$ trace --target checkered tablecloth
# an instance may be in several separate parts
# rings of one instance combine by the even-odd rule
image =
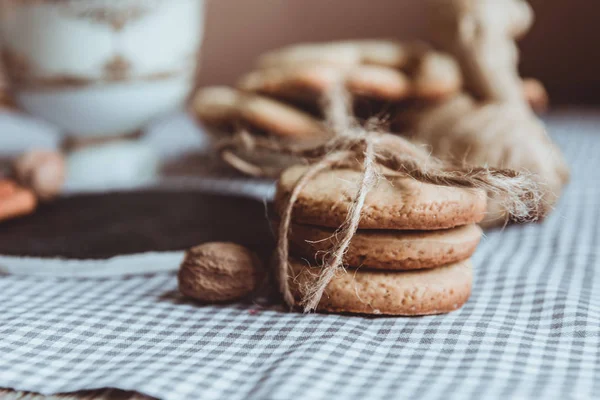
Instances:
[[[600,174],[600,116],[566,113],[548,119],[555,137],[565,151],[573,169],[573,179],[555,213],[542,225],[517,226],[487,234],[475,256],[476,273],[472,298],[464,308],[448,315],[415,318],[371,318],[331,315],[303,315],[257,305],[200,306],[182,299],[177,293],[175,275],[167,273],[116,279],[6,276],[0,278],[0,387],[48,393],[108,387],[132,390],[165,399],[452,399],[585,399],[600,398]]]

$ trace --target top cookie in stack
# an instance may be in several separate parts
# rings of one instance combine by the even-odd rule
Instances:
[[[426,45],[418,42],[406,43],[378,40],[366,40],[296,45],[273,51],[259,58],[258,69],[242,77],[238,86],[243,90],[259,93],[294,102],[313,104],[318,103],[324,94],[335,84],[339,82],[344,83],[349,93],[357,97],[388,102],[396,102],[410,98],[423,100],[436,101],[459,91],[462,84],[460,71],[457,64],[451,57],[433,50]]]
[[[420,315],[444,313],[457,309],[469,299],[472,280],[471,264],[468,260],[473,253],[481,237],[481,230],[476,224],[485,216],[486,196],[482,191],[445,187],[420,183],[408,178],[397,176],[379,180],[366,198],[358,228],[344,257],[344,265],[351,269],[337,274],[329,284],[317,308],[318,311],[369,314],[406,315]],[[291,231],[288,237],[293,258],[289,260],[293,272],[290,284],[297,302],[303,298],[307,287],[313,284],[319,273],[318,266],[337,242],[335,229],[344,224],[360,181],[361,172],[343,169],[320,173],[304,187],[293,207]],[[307,168],[302,166],[288,168],[283,174],[278,184],[275,205],[277,213],[281,214],[293,188]]]
[[[325,94],[336,84],[342,82],[350,94],[356,99],[370,102],[393,103],[409,99],[423,101],[438,101],[458,92],[462,84],[461,76],[457,63],[450,57],[434,50],[421,43],[403,43],[391,41],[354,41],[317,44],[307,44],[288,47],[268,53],[259,58],[256,69],[241,78],[236,89],[221,87],[213,87],[200,90],[193,102],[192,109],[202,122],[209,127],[228,132],[241,128],[285,139],[310,139],[323,132],[320,102]]]

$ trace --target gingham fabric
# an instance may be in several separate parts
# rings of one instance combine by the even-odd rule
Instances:
[[[107,387],[133,390],[164,399],[469,399],[600,399],[600,258],[600,174],[600,118],[570,114],[551,117],[552,130],[571,162],[573,178],[558,208],[544,224],[514,227],[488,233],[474,257],[476,268],[473,296],[464,308],[448,315],[414,318],[372,318],[331,315],[304,315],[256,305],[200,306],[182,299],[176,292],[176,276],[167,273],[118,279],[97,278],[93,279],[9,276],[0,277],[0,387],[48,393]]]

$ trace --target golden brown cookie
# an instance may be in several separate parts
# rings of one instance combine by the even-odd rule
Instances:
[[[367,196],[362,210],[359,229],[431,230],[442,229],[477,223],[484,217],[486,206],[486,197],[484,191],[440,186],[417,182],[411,178],[391,176],[379,179]],[[302,190],[294,206],[292,218],[296,223],[338,228],[345,222],[350,207],[358,189],[361,173],[347,168],[319,173]],[[280,216],[293,187],[306,170],[307,166],[293,166],[283,172],[278,183],[275,202],[275,207]]]
[[[352,241],[344,257],[344,264],[348,266],[388,270],[409,270],[433,268],[467,259],[472,256],[482,236],[481,228],[473,224],[445,230],[424,231],[359,230],[353,237]],[[335,230],[310,225],[292,224],[289,234],[291,253],[310,262],[321,262],[322,258],[338,243]]]
[[[325,131],[323,124],[312,116],[306,113],[277,101],[257,95],[244,93],[237,90],[225,87],[211,87],[200,90],[193,100],[192,107],[193,111],[201,121],[211,127],[219,128],[229,131],[245,128],[259,131],[289,139],[309,139],[323,136]]]
[[[379,271],[363,269],[340,271],[329,283],[316,311],[324,312],[413,316],[447,313],[459,308],[470,298],[472,283],[472,266],[469,260],[437,268],[422,270],[401,272]],[[291,273],[290,284],[292,292],[297,302],[301,300],[304,288],[315,280],[320,270],[316,267],[309,267],[306,262],[290,259]]]
[[[258,65],[262,68],[269,68],[314,63],[340,65],[353,65],[364,64],[385,66],[393,68],[403,68],[428,47],[424,44],[419,42],[404,43],[388,40],[356,40],[352,41],[326,42],[322,43],[305,43],[274,50],[263,55],[259,58]]]
[[[244,76],[238,83],[238,87],[245,91],[258,93],[294,101],[315,102],[338,82],[344,83],[350,94],[388,101],[398,101],[406,98],[411,95],[411,87],[408,77],[401,71],[387,67],[368,65],[351,66],[318,64],[308,64],[300,66],[263,69],[254,71]]]
[[[462,85],[462,78],[458,65],[451,57],[432,50],[419,43],[405,43],[383,41],[352,41],[298,45],[288,47],[268,53],[259,59],[259,69],[248,74],[241,79],[238,86],[243,90],[260,93],[293,101],[316,102],[337,82],[344,83],[348,91],[353,95],[381,101],[394,102],[410,98],[433,100],[456,93]]]

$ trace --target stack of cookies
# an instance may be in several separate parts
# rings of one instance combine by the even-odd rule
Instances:
[[[486,196],[482,191],[425,184],[402,176],[387,176],[380,179],[367,196],[358,228],[344,257],[345,270],[340,270],[329,283],[317,307],[317,311],[343,313],[376,314],[413,316],[445,313],[458,309],[469,299],[472,282],[472,267],[469,259],[479,243],[482,233],[477,224],[484,216],[486,208]],[[290,285],[297,305],[305,298],[306,288],[314,283],[320,272],[319,266],[337,243],[336,230],[344,224],[360,181],[361,173],[350,168],[321,172],[303,188],[292,210],[292,222],[288,236],[290,247]],[[294,166],[283,172],[278,184],[275,205],[276,214],[280,216],[296,183],[306,170],[306,166]]]
[[[398,104],[406,101],[424,103],[436,102],[449,97],[461,90],[462,82],[458,64],[451,57],[433,50],[422,43],[405,43],[390,41],[353,41],[291,46],[268,53],[259,58],[256,69],[241,77],[235,88],[213,87],[203,89],[198,92],[191,105],[192,111],[215,138],[226,138],[235,133],[246,132],[253,135],[269,137],[286,143],[312,145],[328,139],[331,133],[325,123],[321,101],[334,85],[342,83],[354,101],[355,114],[360,117],[368,118],[384,111],[388,113]],[[235,158],[224,153],[223,160],[238,170],[249,173],[248,168],[240,168],[240,160],[267,167],[260,171],[273,171],[268,175],[276,177],[287,166],[297,164],[298,160],[278,157],[241,148],[236,151]]]
[[[208,131],[217,141],[228,138],[237,133],[244,133],[271,138],[283,143],[310,144],[315,144],[325,140],[329,137],[326,127],[320,120],[308,113],[281,102],[262,96],[226,87],[210,87],[202,90],[196,95],[192,106],[197,116]],[[251,176],[277,178],[282,169],[303,162],[297,158],[258,150],[251,146],[240,146],[233,150],[221,152],[220,157],[226,164],[238,171]]]
[[[364,40],[295,45],[276,50],[261,56],[258,61],[258,68],[241,78],[238,85],[240,89],[266,95],[304,105],[318,105],[319,100],[335,83],[342,82],[353,97],[389,103],[402,101],[408,99],[430,101],[440,100],[460,90],[462,85],[461,74],[457,63],[449,56],[434,50],[420,42],[400,42],[380,40]]]
[[[328,140],[330,133],[324,121],[322,100],[331,90],[333,86],[341,83],[352,97],[354,115],[360,119],[403,115],[408,110],[427,108],[451,98],[461,92],[463,80],[460,68],[454,57],[435,50],[423,43],[380,40],[359,40],[295,45],[272,51],[258,58],[255,69],[241,77],[235,87],[212,87],[201,89],[194,98],[191,106],[192,112],[216,139],[230,138],[234,134],[241,132],[267,137],[289,144],[313,145]],[[240,146],[234,151],[222,152],[221,157],[227,164],[248,175],[277,177],[284,168],[300,163],[298,159],[257,151],[250,146]],[[523,84],[524,97],[538,109],[543,109],[547,101],[543,87],[537,81],[527,80]],[[401,125],[407,118],[394,118],[389,127],[392,132],[400,132],[411,126]]]

